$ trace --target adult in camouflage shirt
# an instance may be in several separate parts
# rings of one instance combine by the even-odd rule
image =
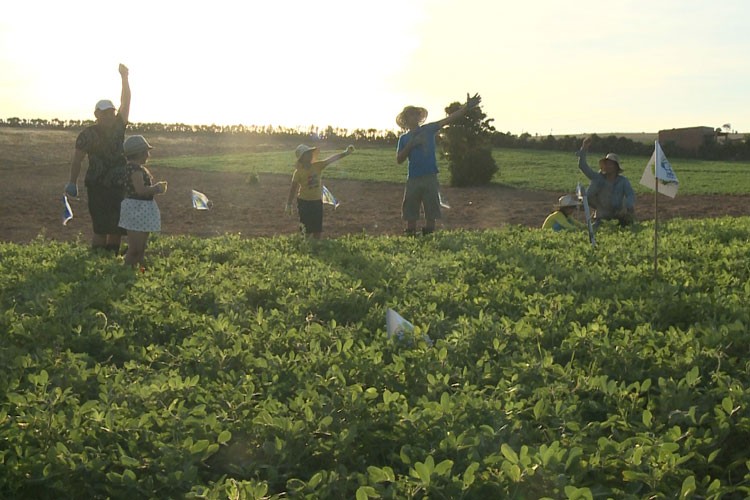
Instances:
[[[119,70],[122,82],[121,104],[118,112],[110,100],[100,100],[95,107],[96,123],[86,128],[78,135],[70,171],[69,181],[65,188],[65,194],[74,197],[78,196],[77,180],[81,170],[83,159],[88,156],[88,166],[85,177],[88,205],[93,227],[92,247],[107,249],[119,255],[121,238],[125,231],[118,226],[120,214],[120,204],[124,197],[124,180],[126,160],[123,151],[125,129],[128,121],[131,98],[127,67],[120,63]]]

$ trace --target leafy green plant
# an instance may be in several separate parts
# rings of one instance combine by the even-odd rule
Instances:
[[[746,255],[750,218],[671,222],[661,230],[660,277],[653,277],[651,227],[629,230],[603,226],[597,237],[601,248],[593,253],[586,238],[511,227],[501,231],[440,233],[429,239],[354,236],[314,243],[295,237],[244,240],[235,235],[209,239],[160,237],[153,240],[149,273],[135,273],[109,258],[92,256],[84,245],[38,240],[26,245],[0,243],[0,443],[0,497],[279,498],[293,495],[324,498],[541,498],[746,497],[750,492],[750,472],[746,452],[750,431],[747,359],[750,283]],[[386,335],[385,309],[393,308],[415,325],[414,337],[403,340]]]

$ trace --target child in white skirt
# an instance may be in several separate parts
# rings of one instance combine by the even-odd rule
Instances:
[[[139,265],[143,266],[146,246],[148,238],[150,232],[159,232],[161,228],[160,212],[153,195],[166,193],[167,189],[167,181],[161,181],[154,184],[152,175],[145,165],[149,158],[152,147],[142,135],[135,135],[127,138],[124,142],[123,147],[127,162],[125,182],[125,197],[121,204],[119,226],[127,230],[128,247],[124,259],[126,264],[135,267]]]

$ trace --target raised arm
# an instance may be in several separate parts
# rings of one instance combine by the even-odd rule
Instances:
[[[471,98],[467,92],[467,100],[465,104],[460,108],[446,117],[436,122],[440,127],[447,125],[457,120],[466,114],[467,111],[478,105],[481,101],[481,97],[477,93]]]
[[[590,137],[586,137],[583,141],[580,149],[575,153],[578,158],[578,167],[587,178],[592,179],[595,177],[596,173],[591,168],[586,161],[586,157],[589,147],[591,141]]]
[[[353,153],[354,149],[353,145],[349,145],[344,152],[333,155],[329,157],[318,162],[318,163],[322,164],[323,169],[332,163],[333,163]]]
[[[125,65],[121,64],[119,66],[119,72],[121,76],[122,83],[121,102],[119,113],[125,123],[127,124],[129,120],[129,115],[131,100],[131,92],[129,84],[129,70]]]

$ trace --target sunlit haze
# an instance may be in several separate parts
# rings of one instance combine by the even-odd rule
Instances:
[[[750,112],[750,68],[744,61],[750,50],[750,34],[745,25],[750,16],[750,2],[735,0],[716,2],[687,0],[606,2],[595,0],[509,2],[502,0],[380,0],[376,2],[353,2],[349,0],[241,2],[222,0],[208,2],[146,1],[32,1],[7,3],[0,18],[0,118],[92,119],[95,101],[106,98],[120,104],[119,62],[129,66],[132,92],[131,122],[308,126],[396,130],[394,117],[407,103],[427,108],[433,120],[443,116],[445,106],[477,91],[483,98],[482,106],[498,130],[515,134],[574,134],[594,132],[654,132],[662,128],[730,125],[734,130],[747,131]]]

